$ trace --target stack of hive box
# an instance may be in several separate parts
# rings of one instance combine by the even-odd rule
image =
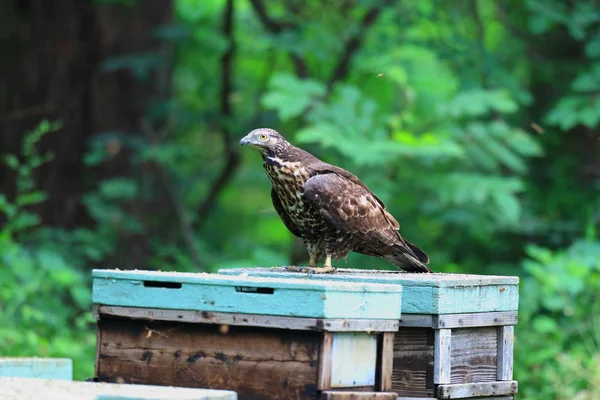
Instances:
[[[224,269],[218,274],[195,274],[100,270],[94,271],[94,312],[98,322],[98,346],[96,372],[100,380],[234,390],[241,399],[416,399],[478,398],[511,399],[518,384],[512,380],[512,358],[513,328],[517,321],[518,277],[447,274],[411,274],[364,270],[340,270],[334,274],[312,275],[285,272],[274,268]]]

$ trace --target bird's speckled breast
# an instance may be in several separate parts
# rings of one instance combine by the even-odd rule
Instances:
[[[299,162],[284,161],[276,157],[266,157],[264,160],[264,167],[273,187],[279,198],[284,208],[296,226],[306,233],[316,233],[321,231],[326,228],[326,223],[322,216],[307,203],[304,194],[304,184],[310,178],[309,173],[305,167]]]

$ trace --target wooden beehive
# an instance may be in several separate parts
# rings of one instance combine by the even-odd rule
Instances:
[[[158,386],[117,384],[81,382],[62,380],[31,378],[14,378],[0,377],[0,398],[4,400],[40,400],[44,399],[77,400],[237,400],[237,394],[231,391],[165,387]]]
[[[398,393],[398,399],[422,398],[427,399],[476,398],[512,399],[512,395],[517,392],[518,386],[512,375],[513,363],[514,326],[517,322],[518,298],[518,277],[453,274],[416,274],[385,271],[342,269],[333,274],[315,275],[297,274],[283,271],[278,268],[249,268],[245,269],[226,269],[218,272],[227,275],[245,274],[251,276],[297,278],[301,276],[312,281],[334,281],[373,282],[398,284],[403,286],[402,307],[402,316],[394,344],[392,391]]]
[[[314,282],[303,280],[139,271],[93,270],[93,293],[94,313],[98,322],[96,376],[101,381],[227,389],[237,392],[240,399],[325,399],[329,400],[362,399],[395,399],[396,395],[388,392],[391,386],[394,332],[399,328],[402,286],[372,283]]]

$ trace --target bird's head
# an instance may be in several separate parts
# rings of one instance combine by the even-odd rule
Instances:
[[[240,145],[248,145],[258,149],[264,154],[275,154],[291,145],[286,141],[284,137],[274,130],[266,128],[260,128],[253,130],[240,140]]]

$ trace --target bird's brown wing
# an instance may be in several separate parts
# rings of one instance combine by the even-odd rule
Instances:
[[[392,215],[387,212],[383,203],[363,184],[353,175],[354,179],[350,179],[335,172],[325,171],[312,177],[304,185],[306,201],[312,206],[334,227],[344,233],[351,233],[360,242],[356,245],[366,254],[385,256],[392,253],[401,252],[410,258],[414,258],[417,264],[429,262],[427,256],[420,249],[404,240],[398,232],[399,225]]]
[[[274,207],[284,224],[291,233],[298,237],[302,237],[299,230],[294,224],[289,216],[285,210],[281,202],[274,189],[272,189],[271,194],[272,202]]]

